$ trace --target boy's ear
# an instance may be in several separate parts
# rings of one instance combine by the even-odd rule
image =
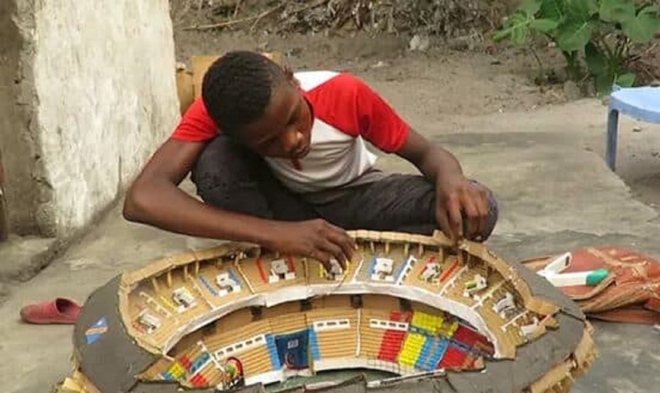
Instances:
[[[295,78],[294,73],[291,67],[289,66],[284,66],[284,73],[286,77],[287,80],[297,87],[300,87],[300,82]]]

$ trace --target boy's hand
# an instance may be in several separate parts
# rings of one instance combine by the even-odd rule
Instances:
[[[357,247],[356,242],[342,229],[333,225],[322,219],[296,222],[279,222],[270,236],[268,243],[269,248],[280,252],[303,256],[315,259],[323,264],[329,272],[331,268],[330,260],[334,258],[339,262],[342,268],[346,268],[346,261],[351,259]]]
[[[461,174],[453,174],[440,177],[436,183],[436,217],[441,228],[455,243],[465,237],[476,241],[486,228],[489,208],[489,204],[486,190],[481,185],[470,181]]]

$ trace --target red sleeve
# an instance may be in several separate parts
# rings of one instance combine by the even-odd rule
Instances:
[[[351,74],[343,73],[310,91],[308,95],[314,103],[315,116],[327,123],[352,136],[361,136],[365,139],[384,152],[391,153],[398,151],[404,144],[411,128],[394,110],[387,102],[364,82]]]
[[[215,123],[210,117],[207,112],[201,97],[195,100],[184,114],[181,120],[174,131],[171,137],[177,140],[189,142],[200,142],[207,141],[217,136],[218,128]]]

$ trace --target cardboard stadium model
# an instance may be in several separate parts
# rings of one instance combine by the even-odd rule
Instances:
[[[431,237],[404,234],[360,231],[350,233],[358,242],[360,249],[344,271],[338,265],[328,274],[319,262],[294,256],[265,253],[254,245],[231,243],[217,248],[164,259],[116,277],[89,296],[74,331],[74,373],[59,386],[60,392],[164,393],[185,391],[210,392],[233,390],[259,391],[293,376],[311,376],[323,370],[367,369],[391,372],[397,377],[380,381],[355,380],[349,391],[346,382],[322,389],[331,392],[401,389],[414,380],[413,391],[425,391],[424,382],[437,391],[482,392],[518,392],[567,391],[575,378],[585,372],[596,356],[590,326],[575,303],[531,270],[496,257],[481,244],[463,241],[456,253],[440,231]]]

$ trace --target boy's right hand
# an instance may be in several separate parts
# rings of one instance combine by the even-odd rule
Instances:
[[[346,261],[350,260],[357,249],[357,243],[344,230],[321,219],[307,221],[291,222],[278,222],[269,236],[267,247],[276,251],[312,258],[320,261],[329,272],[331,268],[330,260],[334,258],[339,262],[342,268],[346,268]]]

